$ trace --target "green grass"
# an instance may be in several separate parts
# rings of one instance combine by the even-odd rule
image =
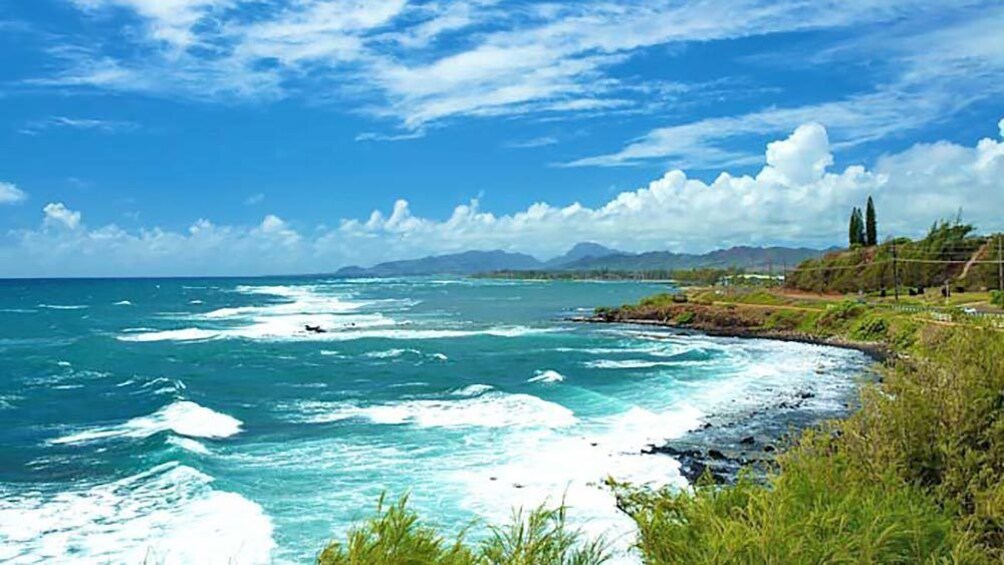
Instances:
[[[699,485],[692,491],[651,491],[618,485],[618,496],[640,527],[639,547],[648,563],[998,563],[1004,560],[1004,340],[1001,333],[985,329],[924,327],[915,336],[914,353],[922,355],[886,370],[881,384],[865,388],[861,409],[847,420],[805,434],[778,461],[765,486],[743,477],[736,486]],[[864,316],[853,325],[855,331],[869,335],[891,332],[882,317]]]
[[[392,504],[385,504],[385,498],[381,497],[374,515],[352,529],[345,540],[331,542],[318,556],[317,565],[587,565],[601,565],[611,558],[604,539],[585,539],[578,530],[570,528],[567,523],[567,508],[563,505],[556,508],[539,507],[527,512],[515,510],[509,524],[489,526],[489,536],[480,542],[468,544],[463,533],[450,537],[441,534],[434,528],[421,522],[420,517],[407,506],[407,495]]]

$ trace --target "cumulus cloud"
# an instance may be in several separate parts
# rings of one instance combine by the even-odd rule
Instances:
[[[575,203],[560,205],[538,202],[515,214],[498,215],[482,209],[478,200],[457,206],[445,220],[414,215],[407,200],[399,199],[389,212],[375,211],[367,218],[345,218],[334,228],[319,227],[306,236],[278,216],[268,215],[251,227],[220,226],[199,219],[184,233],[153,228],[131,233],[113,225],[91,230],[82,225],[80,214],[57,202],[45,206],[45,220],[41,229],[16,232],[0,252],[0,275],[89,274],[221,274],[319,272],[351,263],[371,264],[379,261],[472,249],[502,249],[532,253],[542,257],[558,254],[579,241],[593,241],[632,251],[659,249],[701,251],[735,245],[788,244],[826,246],[843,242],[849,210],[874,195],[882,236],[919,236],[934,219],[951,216],[962,206],[966,218],[987,231],[1004,229],[1004,136],[983,138],[971,146],[942,141],[918,144],[902,152],[884,156],[871,166],[854,165],[835,171],[826,127],[816,122],[798,126],[788,137],[767,144],[759,173],[737,176],[723,171],[710,183],[693,178],[681,170],[671,170],[643,187],[618,194],[607,203],[594,208]]]
[[[7,204],[16,204],[22,202],[27,199],[27,194],[12,183],[6,182],[0,182],[0,205]]]
[[[71,229],[75,229],[80,225],[81,219],[81,213],[69,209],[61,202],[47,204],[43,209],[45,225]]]

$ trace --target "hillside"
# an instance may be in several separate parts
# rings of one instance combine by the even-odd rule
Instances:
[[[822,257],[805,261],[787,275],[786,284],[789,288],[817,292],[875,292],[885,289],[892,289],[897,274],[900,288],[924,289],[946,285],[953,291],[967,291],[992,289],[998,286],[998,236],[992,237],[973,235],[974,227],[957,221],[938,223],[931,227],[926,237],[916,241],[900,238],[874,246],[867,246],[832,252]]]
[[[600,270],[623,271],[645,271],[711,268],[740,268],[752,271],[782,270],[785,266],[793,266],[807,259],[818,257],[825,251],[806,248],[767,247],[767,248],[741,246],[700,254],[675,253],[666,251],[635,254],[622,253],[599,257],[588,257],[562,265],[561,270],[578,271],[595,271]]]

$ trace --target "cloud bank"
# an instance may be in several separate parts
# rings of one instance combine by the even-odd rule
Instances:
[[[755,175],[734,176],[724,171],[709,185],[675,168],[639,189],[618,194],[604,205],[593,209],[576,203],[560,206],[539,202],[518,213],[500,216],[481,209],[478,200],[457,206],[445,220],[416,216],[403,198],[389,212],[375,211],[366,219],[342,219],[336,227],[305,227],[268,214],[257,226],[219,226],[200,218],[185,233],[152,228],[130,233],[114,225],[93,228],[86,225],[83,214],[61,203],[47,203],[39,229],[10,232],[0,252],[0,276],[99,275],[257,274],[330,271],[347,264],[372,262],[473,249],[500,249],[532,253],[542,257],[556,255],[579,241],[594,241],[627,250],[664,249],[698,251],[735,245],[789,244],[826,246],[843,242],[849,210],[874,195],[882,234],[917,236],[935,219],[952,216],[962,207],[966,218],[987,231],[1004,229],[1000,210],[1004,209],[1004,123],[1002,119],[993,135],[968,146],[941,141],[917,144],[903,152],[883,156],[871,167],[856,165],[835,171],[827,128],[813,121],[799,126],[788,137],[767,144],[762,169]]]

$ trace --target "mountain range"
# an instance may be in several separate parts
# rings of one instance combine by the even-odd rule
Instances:
[[[565,254],[543,262],[530,255],[503,251],[473,251],[382,263],[369,268],[354,266],[342,268],[334,274],[344,278],[437,275],[467,275],[500,271],[552,270],[557,271],[644,271],[736,267],[754,271],[781,270],[783,266],[792,267],[807,259],[819,257],[829,251],[806,248],[740,246],[714,251],[704,254],[675,253],[666,251],[631,253],[615,250],[589,241],[574,246]]]

